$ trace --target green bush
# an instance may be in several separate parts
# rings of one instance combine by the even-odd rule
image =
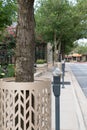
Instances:
[[[2,70],[1,64],[0,66],[0,78],[2,78],[6,75],[5,74]]]
[[[46,63],[46,60],[40,59],[39,58],[36,62],[36,64],[42,64]]]
[[[7,68],[7,77],[14,77],[15,76],[15,72],[14,65],[13,64],[9,64]]]
[[[15,72],[14,65],[12,64],[10,64],[6,66],[1,66],[0,64],[0,78],[13,77],[15,76]]]

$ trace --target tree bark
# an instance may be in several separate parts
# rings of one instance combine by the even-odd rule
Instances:
[[[18,17],[17,34],[16,51],[16,64],[15,77],[16,75],[15,80],[18,82],[33,82],[34,80],[34,63],[35,47],[35,34],[34,29],[35,25],[34,16],[34,7],[33,9],[34,4],[34,0],[17,0],[18,2]]]
[[[61,45],[61,50],[62,60],[66,59],[65,58],[65,43],[63,41]]]

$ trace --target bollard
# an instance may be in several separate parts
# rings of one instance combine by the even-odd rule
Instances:
[[[62,88],[64,88],[64,82],[65,70],[65,63],[66,62],[62,61]]]
[[[56,119],[55,124],[55,128],[56,126],[55,130],[60,130],[60,82],[61,74],[62,74],[60,70],[58,69],[60,68],[56,68],[53,73],[53,91],[55,98],[55,121]]]

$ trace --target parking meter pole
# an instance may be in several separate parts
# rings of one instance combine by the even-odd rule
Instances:
[[[60,130],[60,75],[56,76],[54,76],[53,79],[53,91],[55,98],[55,121],[56,119],[55,124],[56,129],[54,130]]]
[[[62,88],[64,88],[64,74],[62,72]]]
[[[64,81],[65,69],[65,62],[63,62],[62,65],[62,88],[64,88]]]
[[[56,120],[55,124],[56,122],[55,126],[56,126],[55,130],[60,130],[60,98],[59,97],[55,97],[55,108],[56,116]]]

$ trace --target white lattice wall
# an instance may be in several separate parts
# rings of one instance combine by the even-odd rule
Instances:
[[[50,90],[51,86],[50,81],[36,81],[33,83],[21,83],[9,82],[5,82],[1,81],[0,86],[0,128],[1,126],[0,130],[51,130],[51,94]]]

